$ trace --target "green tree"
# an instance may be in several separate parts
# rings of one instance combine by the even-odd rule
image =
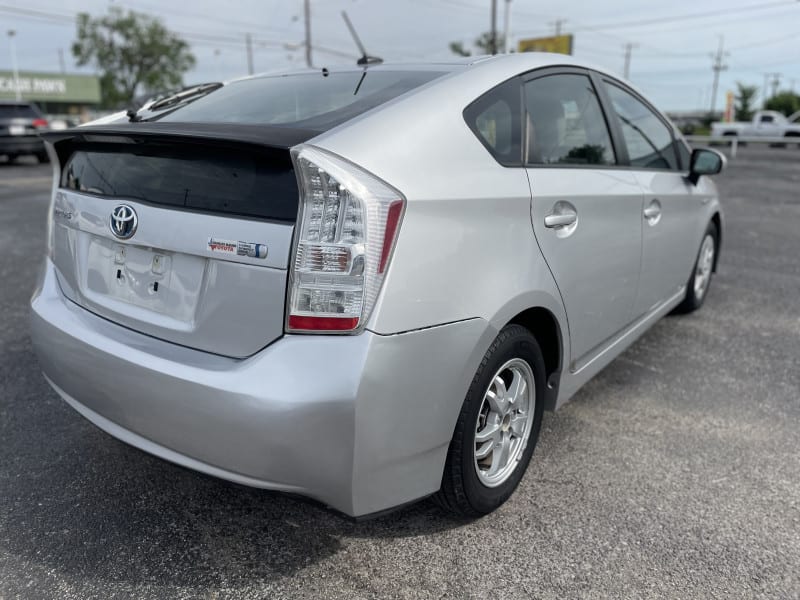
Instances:
[[[491,54],[491,32],[483,32],[478,38],[474,40],[473,44],[480,54]],[[472,51],[466,48],[461,41],[449,42],[449,48],[454,54],[466,57],[472,55]],[[500,52],[504,45],[504,39],[502,35],[498,33],[496,44],[496,51]]]
[[[79,13],[77,19],[77,41],[72,44],[72,52],[79,66],[91,64],[100,71],[100,81],[103,104],[107,107],[117,107],[129,103],[137,92],[163,90],[182,86],[183,75],[195,65],[195,59],[189,49],[188,43],[167,29],[158,19],[132,11],[125,12],[119,7],[111,7],[105,16],[94,18],[87,13]]]
[[[765,103],[765,109],[782,112],[784,115],[788,116],[800,110],[800,96],[790,91],[783,91],[768,99]]]
[[[752,120],[754,111],[753,102],[755,97],[758,92],[758,87],[746,85],[736,81],[737,91],[735,97],[735,102],[734,106],[735,114],[734,120],[739,121],[748,121]]]

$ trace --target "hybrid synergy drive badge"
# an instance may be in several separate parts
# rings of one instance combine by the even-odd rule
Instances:
[[[268,253],[268,249],[266,244],[221,239],[220,238],[208,237],[207,249],[212,252],[223,254],[243,256],[252,258],[265,259]]]

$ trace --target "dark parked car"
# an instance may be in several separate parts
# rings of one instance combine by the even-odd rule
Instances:
[[[48,157],[43,141],[39,136],[39,132],[48,128],[48,122],[34,103],[21,101],[16,102],[0,101],[0,155],[6,155],[9,161],[14,161],[18,155],[34,155],[41,162],[48,162]]]

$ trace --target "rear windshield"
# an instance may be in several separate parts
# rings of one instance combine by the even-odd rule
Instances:
[[[297,212],[298,191],[288,151],[255,152],[230,148],[219,149],[173,146],[138,149],[134,152],[117,148],[81,150],[74,152],[62,172],[61,186],[66,189],[118,199],[129,199],[178,208],[287,221],[295,221]]]
[[[0,104],[0,118],[38,118],[40,115],[36,108],[29,104]]]
[[[218,122],[281,125],[324,131],[445,74],[441,71],[395,71],[365,70],[349,72],[318,72],[254,78],[232,83],[157,119],[165,121],[192,122]]]

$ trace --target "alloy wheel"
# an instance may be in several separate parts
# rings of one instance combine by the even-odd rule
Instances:
[[[511,476],[520,460],[526,447],[534,419],[536,398],[533,372],[527,362],[519,358],[514,358],[505,363],[497,371],[484,395],[476,423],[474,443],[474,464],[476,472],[482,484],[488,487],[499,486]]]

